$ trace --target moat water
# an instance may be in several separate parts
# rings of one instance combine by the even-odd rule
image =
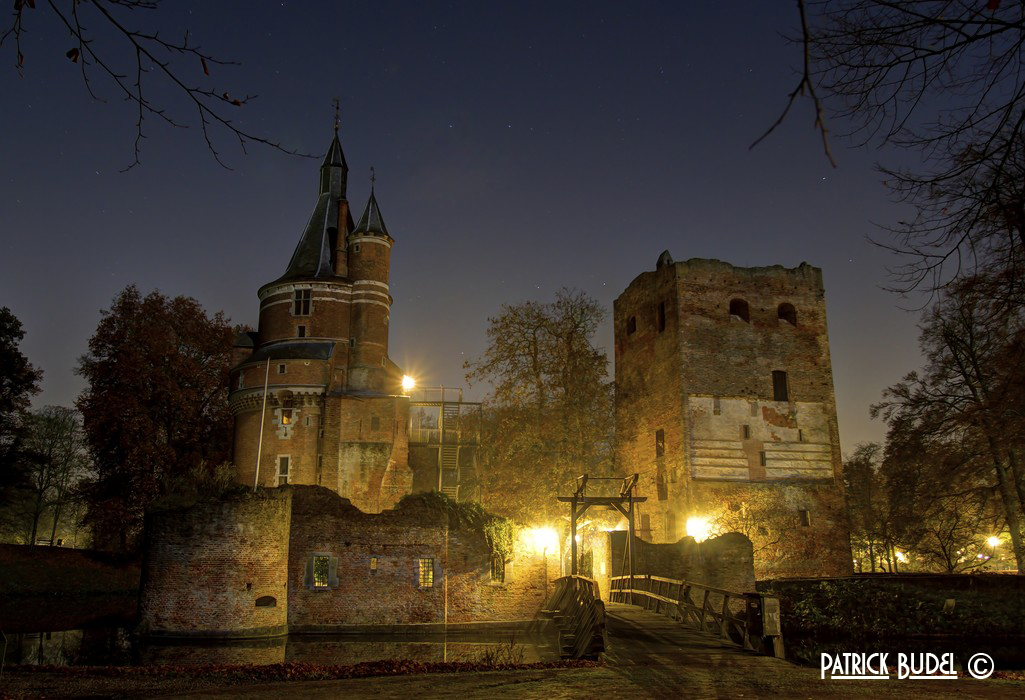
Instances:
[[[555,660],[559,658],[557,642],[554,638],[525,632],[507,633],[464,632],[413,636],[398,635],[338,634],[292,635],[250,640],[222,640],[142,639],[131,633],[133,622],[131,615],[112,611],[125,611],[124,606],[96,607],[94,611],[101,614],[95,617],[82,608],[92,607],[85,600],[78,610],[69,609],[67,602],[20,600],[20,614],[15,615],[8,609],[0,619],[0,630],[7,639],[0,635],[0,649],[6,665],[118,666],[143,665],[269,664],[294,661],[323,665],[342,665],[385,660],[410,660],[424,662],[464,661],[490,661],[520,663]]]

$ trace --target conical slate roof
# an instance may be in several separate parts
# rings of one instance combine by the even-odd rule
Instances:
[[[355,227],[352,233],[357,234],[361,233],[368,234],[377,234],[389,236],[374,193],[372,190],[369,200],[363,213]]]
[[[295,279],[335,277],[331,256],[339,234],[339,201],[345,198],[345,182],[348,169],[336,130],[321,167],[320,193],[313,212],[295,249],[284,274],[274,282]],[[344,225],[349,222],[340,222]]]

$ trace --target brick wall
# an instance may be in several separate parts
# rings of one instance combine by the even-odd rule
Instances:
[[[215,502],[200,503],[190,508],[149,514],[146,523],[146,540],[140,599],[141,628],[151,634],[225,634],[282,632],[287,622],[286,573],[291,502],[289,491],[275,489],[244,493]],[[276,605],[256,607],[257,598],[273,596]]]
[[[450,529],[446,514],[414,505],[367,515],[328,489],[311,485],[243,493],[184,509],[151,515],[147,522],[147,543],[140,610],[143,628],[154,634],[241,634],[280,633],[286,624],[293,631],[360,625],[384,626],[531,620],[541,607],[551,581],[559,575],[556,556],[547,559],[520,543],[508,559],[504,581],[492,578],[491,556],[482,538],[476,533]],[[328,557],[330,574],[326,586],[317,586],[310,575],[314,556]],[[420,559],[432,560],[430,585],[420,585]],[[273,595],[275,607],[256,607],[257,598]]]
[[[691,536],[674,543],[653,544],[635,537],[635,574],[655,575],[694,582],[739,593],[754,592],[756,584],[753,560],[753,549],[751,541],[743,535],[732,533],[698,543]],[[622,570],[628,532],[623,531],[609,532],[608,562],[607,566],[612,575],[626,575]]]
[[[639,473],[639,494],[649,499],[638,507],[637,533],[650,541],[669,542],[683,535],[688,516],[708,516],[726,501],[743,501],[753,484],[765,482],[768,489],[786,487],[794,497],[793,519],[807,509],[817,530],[810,538],[801,533],[784,539],[774,551],[756,546],[755,560],[759,578],[779,573],[839,575],[850,570],[849,539],[840,478],[841,462],[821,271],[805,263],[791,270],[781,266],[740,268],[715,260],[694,259],[680,263],[661,260],[656,270],[640,274],[614,303],[616,369],[616,462],[622,474]],[[786,372],[787,397],[780,401],[774,392],[773,371]]]

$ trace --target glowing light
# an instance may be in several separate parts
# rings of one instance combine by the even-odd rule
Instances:
[[[1000,544],[1000,540],[997,536],[992,536],[987,539],[987,544],[992,548],[994,548]]]
[[[416,382],[414,378],[408,375],[403,375],[401,382],[402,390],[407,393],[413,390],[416,386]]]
[[[558,534],[551,528],[543,527],[530,529],[525,531],[525,539],[536,552],[555,551],[558,547],[559,539]]]
[[[686,526],[686,534],[694,538],[697,542],[701,542],[707,539],[711,534],[711,524],[706,517],[693,516],[687,519]]]
[[[904,552],[896,551],[895,554],[897,561],[901,563],[906,563],[908,559]]]

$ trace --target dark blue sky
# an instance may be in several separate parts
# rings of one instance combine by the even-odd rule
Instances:
[[[833,170],[823,156],[809,105],[800,103],[786,124],[753,152],[747,146],[775,119],[795,81],[800,52],[780,37],[797,23],[793,3],[586,3],[228,2],[179,2],[129,19],[178,36],[186,27],[201,46],[242,66],[212,68],[209,85],[235,94],[258,93],[260,98],[235,111],[239,125],[319,156],[330,143],[334,95],[342,100],[341,138],[350,168],[349,197],[358,216],[369,192],[368,168],[376,167],[378,201],[396,244],[393,252],[391,356],[426,385],[463,385],[462,362],[483,352],[487,319],[505,303],[550,299],[561,286],[580,288],[611,309],[613,299],[666,248],[678,260],[706,256],[745,266],[809,262],[824,269],[841,437],[846,453],[856,442],[882,437],[883,427],[866,416],[881,390],[918,364],[916,316],[897,309],[900,299],[880,289],[893,258],[865,239],[900,216],[872,168],[876,158],[893,163],[894,154],[834,145],[840,168]],[[254,146],[243,156],[226,132],[216,138],[230,171],[213,162],[198,133],[147,121],[141,166],[121,172],[131,162],[135,113],[99,75],[95,88],[106,103],[92,101],[65,52],[73,44],[43,4],[26,16],[24,78],[16,75],[13,50],[3,47],[0,216],[0,300],[22,320],[27,333],[22,349],[46,373],[40,403],[70,404],[83,385],[72,371],[104,309],[126,284],[196,297],[209,311],[223,310],[234,321],[256,324],[258,287],[282,273],[317,197],[317,162]],[[194,125],[191,109],[153,76],[149,95]],[[611,353],[611,323],[605,323],[598,341]],[[203,77],[191,60],[180,67],[197,81]]]

